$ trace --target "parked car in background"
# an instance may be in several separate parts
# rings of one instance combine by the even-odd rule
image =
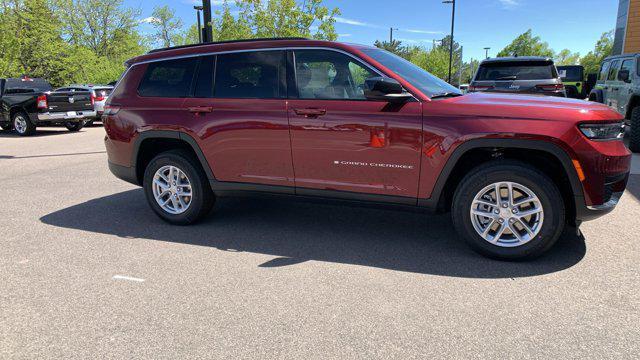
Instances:
[[[566,95],[564,86],[552,59],[541,57],[503,57],[483,60],[480,64],[474,78],[469,87],[469,92],[487,91],[490,92],[502,92],[524,94],[545,95],[565,97]]]
[[[37,126],[45,124],[54,125],[63,125],[70,131],[79,131],[84,125],[86,119],[95,118],[94,101],[92,94],[88,91],[73,92],[69,91],[52,91],[52,87],[45,79],[23,77],[19,78],[0,79],[0,127],[5,130],[14,129],[20,136],[26,136],[34,134]]]
[[[107,85],[71,85],[63,88],[56,89],[56,91],[75,92],[84,92],[88,91],[92,94],[94,101],[94,109],[96,112],[96,117],[86,120],[85,125],[91,126],[95,121],[101,121],[101,118],[104,111],[104,106],[108,97],[111,93],[113,89],[113,86]]]
[[[606,104],[620,113],[625,117],[627,125],[630,127],[629,146],[632,151],[637,153],[640,152],[640,67],[637,65],[640,60],[640,54],[628,54],[609,57],[604,60],[600,68],[598,79],[594,88],[589,95],[589,100]]]
[[[586,99],[587,97],[584,71],[584,67],[580,65],[566,65],[562,66],[557,66],[558,73],[564,85],[567,97],[571,98],[582,99]]]
[[[560,236],[566,224],[574,226],[612,211],[626,188],[632,156],[622,141],[622,116],[602,104],[560,98],[492,93],[461,94],[459,90],[402,58],[377,47],[302,39],[256,39],[157,50],[129,61],[125,75],[108,100],[104,118],[109,168],[117,177],[144,187],[148,203],[157,215],[171,224],[192,224],[207,215],[218,195],[242,191],[275,193],[421,207],[435,211],[451,211],[454,227],[473,248],[488,256],[505,259],[534,257],[548,250]],[[546,69],[533,72],[556,71],[547,61]],[[516,75],[530,72],[510,71]]]

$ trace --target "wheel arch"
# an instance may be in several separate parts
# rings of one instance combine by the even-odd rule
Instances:
[[[631,118],[631,114],[634,108],[638,106],[640,106],[640,95],[634,94],[630,99],[627,105],[627,107],[625,116],[626,120]]]
[[[209,180],[216,180],[213,171],[196,140],[190,135],[181,131],[161,130],[148,130],[140,133],[134,142],[133,151],[131,162],[132,166],[135,170],[138,185],[142,184],[142,180],[146,166],[151,159],[156,155],[165,151],[178,148],[182,148],[192,153],[198,161]]]
[[[433,189],[431,199],[419,199],[419,204],[437,211],[446,211],[447,207],[452,199],[452,194],[463,177],[472,169],[482,163],[503,157],[519,160],[533,165],[539,164],[541,160],[555,160],[555,163],[566,177],[567,187],[571,192],[565,200],[574,214],[581,202],[584,202],[583,188],[569,154],[558,145],[545,140],[507,139],[475,139],[466,141],[457,147],[447,161],[440,174]],[[549,169],[539,169],[546,172],[552,170],[553,163],[551,163]],[[521,157],[512,157],[519,154]]]

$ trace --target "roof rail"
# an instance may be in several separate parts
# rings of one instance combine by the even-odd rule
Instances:
[[[311,40],[303,37],[283,37],[279,38],[263,38],[243,39],[223,41],[202,43],[193,44],[178,46],[163,48],[156,49],[149,51],[149,54],[165,51],[172,50],[188,48],[207,45],[209,45],[235,43],[249,42],[266,41],[289,40]]]

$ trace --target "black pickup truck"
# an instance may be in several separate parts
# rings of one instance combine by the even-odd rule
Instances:
[[[63,125],[70,131],[78,131],[83,127],[86,120],[97,116],[93,104],[94,100],[91,92],[52,91],[52,87],[45,79],[23,77],[17,78],[0,79],[0,127],[5,130],[14,129],[20,136],[26,136],[34,134],[37,126],[46,124],[53,125]]]

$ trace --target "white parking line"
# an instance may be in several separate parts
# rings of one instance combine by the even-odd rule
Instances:
[[[132,277],[120,275],[115,275],[111,278],[114,280],[123,280],[137,282],[144,282],[145,280],[146,279]]]

